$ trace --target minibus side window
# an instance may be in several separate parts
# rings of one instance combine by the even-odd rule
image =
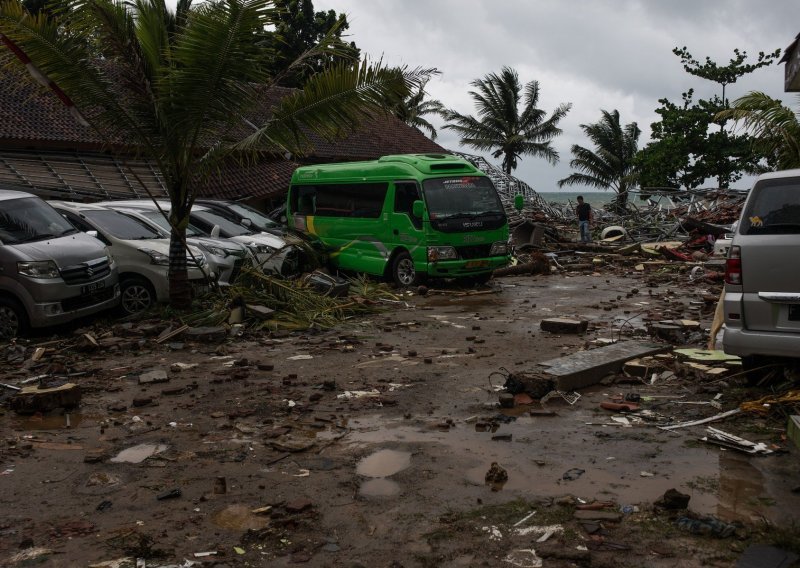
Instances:
[[[395,182],[395,196],[394,209],[395,213],[406,213],[413,224],[416,228],[422,228],[422,220],[414,216],[412,211],[414,201],[421,199],[417,185],[412,182],[405,182],[399,183]]]

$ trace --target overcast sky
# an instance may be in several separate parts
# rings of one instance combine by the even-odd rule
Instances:
[[[747,52],[752,62],[759,52],[785,48],[800,30],[800,3],[796,0],[669,0],[314,0],[315,10],[334,10],[348,15],[350,37],[365,54],[383,58],[387,64],[438,68],[443,73],[428,84],[429,95],[463,114],[474,114],[469,83],[507,65],[517,70],[522,82],[540,81],[540,107],[550,113],[559,103],[572,103],[572,110],[561,123],[563,134],[554,141],[561,158],[556,167],[537,157],[523,157],[514,174],[540,192],[557,190],[556,181],[569,175],[572,144],[590,146],[578,125],[599,121],[600,109],[619,110],[622,123],[636,122],[643,131],[639,147],[647,144],[659,97],[680,103],[682,92],[694,87],[696,100],[714,95],[719,86],[686,73],[671,48],[686,46],[696,59],[703,61],[707,55],[722,65],[729,61],[736,47]],[[796,108],[799,103],[796,95],[783,92],[784,66],[776,64],[747,75],[726,91],[730,101],[752,90],[762,90]],[[438,127],[438,143],[448,149],[460,149],[457,135]],[[745,178],[737,186],[747,187],[752,178]],[[461,148],[465,152],[478,153],[470,148]],[[432,118],[437,127],[442,123]]]

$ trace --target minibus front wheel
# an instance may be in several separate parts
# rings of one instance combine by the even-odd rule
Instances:
[[[398,287],[409,287],[417,285],[422,282],[422,276],[416,271],[413,260],[408,252],[402,251],[395,256],[391,265],[391,275],[394,282]]]

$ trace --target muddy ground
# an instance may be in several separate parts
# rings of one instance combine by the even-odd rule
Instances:
[[[685,273],[661,279],[631,272],[499,278],[477,293],[450,287],[445,294],[411,295],[377,315],[320,332],[193,341],[177,337],[158,345],[152,336],[167,324],[157,321],[112,328],[112,347],[77,352],[74,340],[48,342],[44,362],[63,363],[83,392],[81,405],[69,413],[24,416],[2,409],[0,565],[86,566],[116,560],[106,566],[140,565],[409,567],[414,566],[535,566],[540,558],[545,566],[733,566],[749,545],[761,543],[797,548],[800,508],[798,451],[785,441],[783,416],[738,416],[714,425],[781,451],[755,458],[700,442],[704,426],[664,432],[648,422],[623,426],[598,405],[619,392],[651,397],[641,405],[680,421],[719,413],[709,402],[719,393],[723,411],[764,393],[747,387],[741,378],[710,378],[678,370],[677,377],[650,385],[618,375],[583,390],[573,406],[557,396],[546,403],[547,415],[538,403],[500,410],[497,389],[504,379],[493,372],[532,370],[537,363],[595,346],[595,340],[645,335],[646,320],[690,317],[707,329],[715,305],[701,299],[718,295],[719,288],[688,283]],[[691,496],[688,509],[697,516],[712,515],[736,528],[728,538],[688,533],[675,522],[687,511],[656,511],[651,504],[671,487]],[[584,335],[556,335],[539,330],[541,320],[558,315],[590,320]],[[580,523],[576,506],[601,501],[606,519]],[[15,384],[38,371],[3,362],[4,382]],[[483,479],[494,461],[507,471],[508,481],[488,487]],[[152,370],[166,370],[168,382],[139,384],[139,375]],[[701,331],[687,335],[688,344],[704,345],[707,335]],[[25,357],[48,339],[35,338]]]

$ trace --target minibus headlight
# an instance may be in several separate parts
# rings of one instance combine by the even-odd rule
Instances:
[[[431,247],[427,247],[427,257],[429,262],[435,262],[441,260],[454,260],[458,259],[458,254],[455,248],[450,246],[433,246]]]
[[[58,278],[60,276],[58,268],[54,261],[50,260],[46,261],[18,262],[17,265],[19,274],[33,278],[48,279]]]
[[[497,241],[492,244],[489,255],[491,256],[508,255],[508,246],[507,242],[501,241]]]

